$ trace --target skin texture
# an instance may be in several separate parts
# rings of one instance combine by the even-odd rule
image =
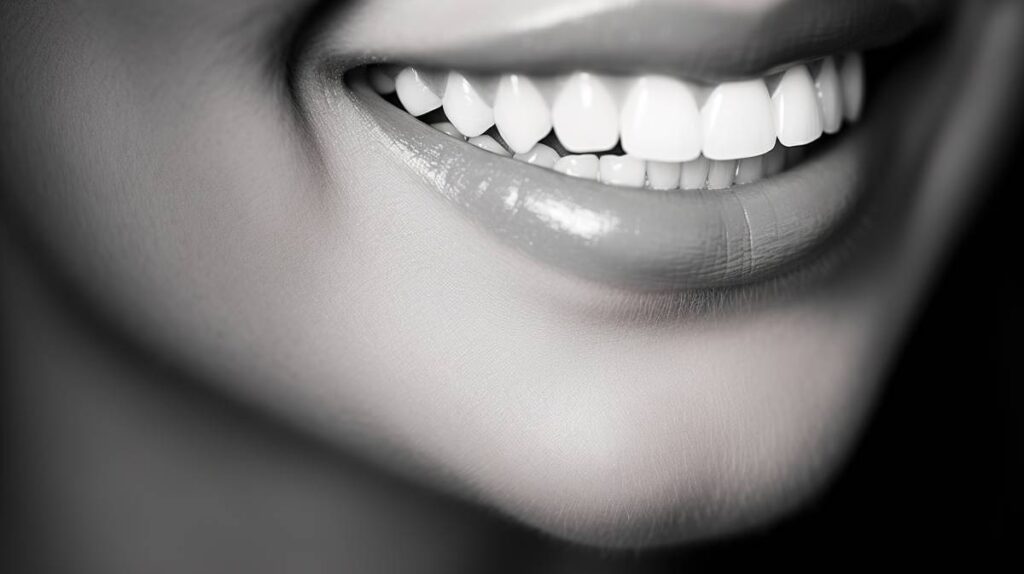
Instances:
[[[1021,6],[1013,2],[965,3],[942,48],[900,68],[890,94],[868,104],[902,122],[873,192],[889,199],[844,259],[825,273],[770,281],[733,297],[716,291],[665,296],[624,291],[567,275],[507,248],[445,203],[368,128],[354,120],[355,109],[313,82],[290,87],[281,64],[289,53],[281,38],[295,28],[305,7],[284,1],[166,3],[110,0],[86,5],[56,2],[4,3],[0,10],[2,177],[5,230],[41,275],[93,308],[97,321],[182,374],[355,458],[492,508],[555,536],[594,545],[629,547],[680,542],[731,532],[778,516],[816,492],[848,450],[921,291],[980,194],[1010,109],[1022,28]],[[941,95],[924,101],[912,89]]]

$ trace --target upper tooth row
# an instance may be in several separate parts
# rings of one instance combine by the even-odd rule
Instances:
[[[557,78],[539,78],[510,73],[499,77],[472,77],[456,72],[438,74],[407,66],[392,77],[385,68],[372,68],[370,82],[381,93],[395,92],[408,113],[418,116],[441,107],[454,127],[466,137],[480,136],[494,125],[514,153],[526,153],[552,130],[569,153],[605,152],[620,142],[625,153],[644,160],[671,162],[691,161],[701,155],[712,160],[731,160],[758,156],[774,148],[776,139],[786,146],[802,146],[839,129],[844,119],[854,121],[860,116],[864,89],[863,62],[857,53],[844,56],[838,65],[833,57],[824,58],[814,75],[806,65],[795,65],[768,80],[760,79],[727,82],[705,87],[663,75],[647,75],[631,78],[614,78],[581,71]]]

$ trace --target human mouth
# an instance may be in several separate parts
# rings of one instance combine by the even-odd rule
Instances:
[[[496,154],[578,178],[595,180],[611,185],[658,190],[722,189],[752,183],[776,174],[803,155],[803,148],[827,134],[837,134],[844,122],[855,122],[860,116],[864,99],[864,62],[859,54],[849,54],[838,61],[830,57],[808,65],[799,64],[766,78],[702,85],[663,75],[612,77],[582,71],[555,77],[539,77],[521,74],[481,77],[453,71],[435,72],[412,67],[374,66],[366,70],[366,79],[376,93],[386,96],[413,116],[433,118],[431,125],[443,133]]]
[[[665,290],[738,286],[768,279],[801,265],[824,248],[855,215],[866,187],[861,158],[868,137],[853,128],[865,111],[864,61],[858,52],[803,57],[788,64],[773,61],[763,74],[735,75],[736,67],[690,67],[694,75],[670,74],[657,66],[632,74],[583,67],[551,73],[552,59],[539,58],[517,70],[489,70],[483,58],[453,57],[450,50],[437,51],[462,67],[446,67],[426,56],[424,64],[396,59],[368,65],[350,54],[329,80],[352,89],[346,94],[406,167],[418,173],[441,195],[511,245],[546,262],[579,275],[630,289]],[[578,49],[568,59],[561,48],[557,67],[580,60]]]

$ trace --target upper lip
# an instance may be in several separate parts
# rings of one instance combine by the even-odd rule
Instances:
[[[839,144],[786,174],[728,191],[672,193],[620,189],[575,179],[490,154],[443,135],[387,103],[367,89],[359,96],[358,73],[350,91],[338,77],[362,63],[386,61],[416,63],[459,69],[480,67],[493,71],[616,67],[629,65],[629,69],[669,67],[686,77],[714,78],[765,72],[786,63],[825,55],[834,48],[851,49],[876,45],[907,34],[944,2],[843,0],[832,2],[789,0],[736,2],[694,1],[674,3],[607,0],[589,3],[530,0],[517,3],[489,3],[469,25],[441,27],[452,6],[466,5],[442,0],[426,3],[379,0],[352,4],[330,19],[309,54],[315,73],[304,77],[331,101],[318,113],[352,112],[335,121],[364,122],[399,161],[423,176],[439,193],[501,237],[534,256],[587,277],[630,288],[653,290],[737,286],[779,274],[815,251],[849,218],[864,186],[860,160],[870,130],[850,129]],[[694,23],[714,19],[715,35]],[[678,32],[673,39],[666,36],[670,21]]]
[[[428,2],[404,0],[374,0],[345,3],[333,19],[344,21],[339,27],[328,22],[317,46],[320,53],[339,59],[347,66],[382,60],[466,70],[535,72],[543,73],[599,67],[603,72],[658,72],[683,76],[692,80],[713,81],[764,74],[791,63],[849,51],[862,51],[897,41],[941,11],[948,3],[942,0],[776,0],[521,0],[514,2],[435,0]]]

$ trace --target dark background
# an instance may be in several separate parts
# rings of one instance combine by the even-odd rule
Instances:
[[[1021,254],[1020,169],[1024,164],[1024,137],[1016,136],[1016,151],[1006,164],[999,184],[944,270],[894,368],[866,434],[837,482],[810,508],[770,531],[704,549],[702,557],[744,562],[756,556],[774,562],[826,567],[837,562],[884,566],[882,559],[923,567],[999,565],[1012,572],[1023,565],[1020,530],[1022,474],[1018,465],[1024,451],[1022,417],[1019,334],[1024,327],[1020,284],[1024,258]]]
[[[1024,481],[1020,467],[1024,444],[1021,364],[1020,333],[1023,327],[1021,278],[1024,265],[1019,181],[1024,160],[1024,138],[1017,134],[1015,147],[992,194],[942,273],[891,374],[864,437],[837,481],[815,502],[800,513],[765,531],[687,551],[667,552],[658,558],[669,572],[703,566],[771,566],[830,569],[836,566],[881,567],[896,565],[931,569],[970,566],[972,571],[1018,571],[1024,563],[1020,522]]]

